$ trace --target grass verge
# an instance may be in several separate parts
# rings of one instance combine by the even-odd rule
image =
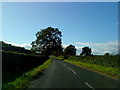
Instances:
[[[118,79],[119,73],[118,72],[118,68],[113,67],[115,68],[111,67],[107,67],[93,64],[88,63],[84,63],[77,61],[63,60],[65,61],[76,65],[82,67],[94,70],[95,71],[101,72],[108,75],[113,77],[117,79]]]
[[[64,60],[64,56],[57,56],[59,57],[53,56],[54,57],[57,59],[62,60]]]
[[[26,88],[26,87],[30,82],[32,80],[35,78],[36,78],[41,74],[43,70],[47,69],[47,68],[52,60],[50,59],[48,60],[43,64],[39,66],[36,68],[35,68],[28,72],[24,73],[22,77],[17,78],[15,81],[7,83],[8,84],[3,85],[2,89],[3,88],[5,90],[13,90],[17,88],[22,88],[20,89],[25,88]]]

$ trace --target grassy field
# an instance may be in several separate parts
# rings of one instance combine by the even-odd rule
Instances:
[[[120,62],[118,58],[120,57],[118,55],[104,56],[106,55],[101,56],[103,55],[99,56],[85,56],[87,57],[83,56],[69,56],[68,59],[64,59],[64,57],[62,56],[57,57],[57,59],[58,59],[71,63],[81,67],[87,68],[92,70],[100,72],[106,74],[115,78],[119,78],[119,74],[120,76],[119,72],[118,67],[119,69],[119,64]]]
[[[18,88],[22,88],[20,89],[25,88],[26,88],[26,87],[30,82],[32,80],[36,78],[41,74],[42,74],[42,71],[46,69],[49,65],[52,60],[50,59],[48,60],[43,64],[39,66],[38,67],[33,69],[30,71],[23,74],[23,76],[17,78],[15,81],[7,83],[8,84],[3,85],[3,89],[8,90],[12,90]]]

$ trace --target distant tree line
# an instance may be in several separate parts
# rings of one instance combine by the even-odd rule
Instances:
[[[76,50],[77,50],[74,45],[70,45],[65,48],[62,47],[62,41],[61,36],[62,38],[62,32],[57,28],[48,27],[48,28],[43,29],[37,32],[36,35],[36,40],[31,43],[32,46],[31,51],[35,53],[46,55],[57,55],[55,56],[63,55],[67,56],[68,55],[76,55]],[[79,55],[90,56],[92,52],[91,48],[87,47],[83,47],[82,50],[81,54]]]
[[[31,51],[26,49],[23,47],[14,46],[10,44],[5,43],[2,41],[0,41],[0,47],[3,47],[1,48],[0,48],[1,50],[6,51],[16,52],[21,53],[31,54],[32,52]]]

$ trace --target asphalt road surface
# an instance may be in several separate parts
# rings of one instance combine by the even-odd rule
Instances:
[[[30,82],[32,83],[26,88],[88,88],[92,90],[95,90],[97,88],[118,88],[118,80],[112,78],[102,74],[83,68],[77,66],[69,63],[58,60],[57,60],[54,58],[52,62],[48,68],[48,69],[45,70],[41,76],[40,74],[40,77]]]

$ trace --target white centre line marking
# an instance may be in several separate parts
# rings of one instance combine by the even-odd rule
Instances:
[[[68,69],[74,73],[76,76],[76,72],[70,68],[68,66]]]
[[[61,64],[63,63],[61,62],[60,62]]]
[[[64,66],[66,66],[65,63]]]
[[[95,90],[89,83],[85,82],[86,85],[93,90]]]
[[[64,63],[62,64],[65,66],[66,66]]]

